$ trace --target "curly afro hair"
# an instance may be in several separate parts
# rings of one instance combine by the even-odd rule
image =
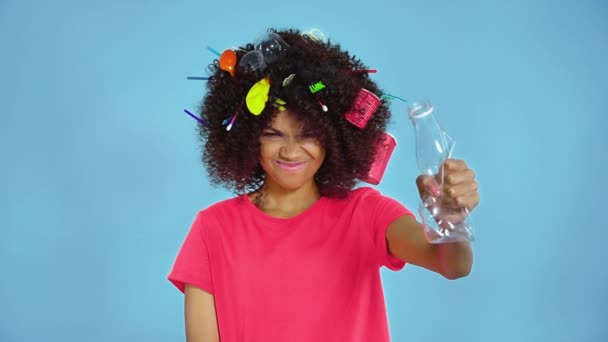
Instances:
[[[202,160],[213,186],[223,185],[238,194],[259,190],[265,179],[265,173],[259,162],[260,146],[259,137],[263,129],[269,125],[279,111],[272,104],[278,97],[286,102],[285,106],[303,125],[305,130],[313,132],[326,151],[326,157],[315,177],[321,195],[329,197],[344,197],[369,170],[375,156],[375,148],[390,119],[390,111],[384,99],[363,130],[343,118],[358,93],[363,88],[379,96],[383,93],[365,72],[353,72],[367,69],[360,60],[330,41],[322,42],[294,29],[286,30],[268,29],[280,36],[289,46],[280,58],[261,71],[249,72],[236,67],[234,77],[220,68],[218,59],[209,66],[211,76],[207,83],[207,91],[200,108],[201,117],[208,122],[208,127],[199,124],[199,133],[203,147]],[[260,115],[252,115],[243,101],[252,85],[265,76],[270,76],[270,88],[268,102]],[[254,48],[252,43],[236,49],[237,61]],[[326,88],[312,95],[308,86],[323,81]],[[232,130],[227,131],[223,121],[237,114]],[[292,74],[296,75],[288,86],[283,86],[283,80]],[[319,100],[329,108],[325,113],[319,104]]]

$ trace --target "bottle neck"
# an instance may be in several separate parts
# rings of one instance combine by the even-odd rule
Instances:
[[[424,115],[416,116],[409,116],[412,121],[413,125],[417,127],[424,126],[438,126],[438,124],[433,114],[432,109],[431,111]]]

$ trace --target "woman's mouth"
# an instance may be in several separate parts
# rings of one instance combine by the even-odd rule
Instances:
[[[296,171],[302,168],[303,168],[306,163],[307,162],[288,162],[276,161],[276,162],[279,167],[280,168],[285,171]]]

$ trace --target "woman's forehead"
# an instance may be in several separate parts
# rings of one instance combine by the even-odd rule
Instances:
[[[276,115],[268,125],[273,128],[280,129],[301,130],[304,125],[296,116],[287,110],[277,113]]]

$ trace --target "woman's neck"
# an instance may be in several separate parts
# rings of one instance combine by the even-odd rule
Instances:
[[[267,214],[278,217],[292,217],[297,215],[304,211],[317,201],[320,197],[320,193],[317,185],[313,182],[294,190],[284,188],[271,182],[266,182],[259,190],[251,194],[250,197],[255,205]]]

